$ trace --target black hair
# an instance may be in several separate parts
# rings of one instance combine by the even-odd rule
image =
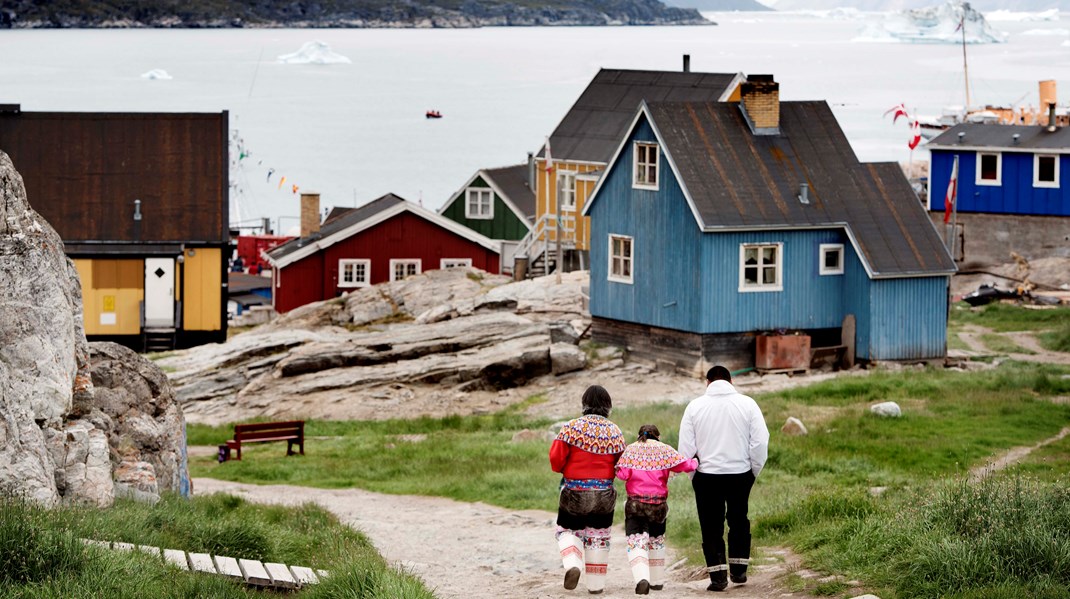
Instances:
[[[641,441],[652,439],[656,441],[660,440],[660,432],[657,426],[652,424],[641,425],[639,429],[638,439]]]
[[[731,382],[732,378],[729,370],[723,366],[718,365],[709,369],[706,375],[706,379],[708,382],[712,382],[720,380]]]
[[[599,385],[591,385],[583,394],[582,399],[583,415],[593,414],[608,417],[612,406],[612,401],[610,395],[606,389]]]

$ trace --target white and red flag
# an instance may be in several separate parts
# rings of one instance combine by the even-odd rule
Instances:
[[[918,146],[921,140],[920,127],[920,122],[916,119],[912,121],[911,130],[911,137],[908,143],[909,148],[913,150]]]
[[[952,170],[944,200],[945,208],[944,223],[947,224],[950,222],[953,209],[957,194],[957,181],[959,169],[959,157],[956,155],[954,159]]]
[[[906,109],[904,104],[900,103],[885,112],[883,116],[894,113],[893,120],[893,125],[900,116],[908,118],[910,116]]]
[[[546,169],[547,173],[552,173],[554,167],[552,162],[551,149],[549,137],[546,137],[545,147]]]

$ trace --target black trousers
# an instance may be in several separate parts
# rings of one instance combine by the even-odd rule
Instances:
[[[750,554],[751,536],[748,515],[749,494],[756,478],[748,471],[740,474],[708,474],[697,472],[692,479],[703,542],[703,550],[706,563],[711,573],[724,571],[726,562],[732,574],[737,575],[746,573]],[[727,518],[728,528],[728,552],[726,561],[724,537],[724,526]]]

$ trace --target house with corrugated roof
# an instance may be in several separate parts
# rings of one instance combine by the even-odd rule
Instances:
[[[339,296],[345,292],[383,282],[400,280],[427,270],[461,267],[472,267],[493,273],[500,273],[500,244],[455,222],[393,194],[387,194],[360,207],[333,212],[332,217],[320,224],[318,194],[302,194],[302,236],[263,253],[272,268],[273,304],[276,311],[282,313],[306,304]]]
[[[549,272],[556,261],[556,251],[559,239],[565,271],[588,268],[589,223],[581,214],[590,195],[630,123],[639,101],[738,101],[738,85],[744,78],[743,73],[699,73],[690,71],[689,56],[684,56],[684,71],[659,71],[600,69],[552,133],[536,157],[535,182],[536,201],[535,222],[530,233],[522,241],[516,255],[528,257],[529,272]]]
[[[502,262],[505,269],[512,266],[512,255],[519,242],[531,230],[535,216],[535,194],[530,182],[533,178],[534,162],[533,157],[529,162],[506,167],[481,169],[471,176],[459,190],[453,194],[439,210],[439,214],[487,237],[502,243]]]
[[[804,333],[814,346],[839,345],[860,360],[927,360],[945,356],[949,278],[957,269],[899,167],[893,163],[861,164],[825,101],[779,102],[779,85],[769,76],[753,76],[741,86],[741,102],[641,102],[583,213],[591,222],[590,308],[593,339],[625,347],[633,355],[672,362],[677,368],[702,372],[716,362],[735,368],[755,366],[757,336],[767,332]]]
[[[1070,185],[1063,185],[1062,173],[1070,169],[1070,128],[1057,126],[989,125],[967,123],[955,126],[925,144],[930,153],[930,182],[927,203],[933,221],[944,234],[955,239],[955,259],[985,264],[1009,263],[1013,252],[1030,259],[1055,255],[1070,256],[1070,245],[1066,242],[1070,227]],[[955,220],[944,225],[947,192],[956,160],[958,165]]]

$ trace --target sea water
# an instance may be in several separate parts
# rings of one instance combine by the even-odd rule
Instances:
[[[24,111],[229,111],[232,134],[232,221],[248,223],[267,216],[278,231],[294,229],[299,200],[292,190],[320,192],[322,206],[356,206],[390,192],[437,209],[479,169],[519,163],[540,147],[599,68],[679,70],[687,53],[694,71],[774,74],[783,100],[827,100],[860,159],[867,161],[925,161],[925,150],[908,150],[909,124],[882,116],[888,108],[903,102],[909,110],[935,116],[944,106],[965,103],[962,48],[958,45],[877,43],[860,37],[867,23],[882,16],[835,11],[803,13],[707,13],[719,25],[700,27],[551,27],[442,30],[295,29],[161,30],[8,30],[0,32],[0,103],[20,103]],[[1008,34],[1008,43],[967,47],[972,102],[1037,104],[1037,82],[1070,72],[1068,20],[1029,21],[1022,19],[995,23]],[[336,55],[350,59],[329,64],[283,64],[276,58],[296,52],[310,41],[321,41]],[[1059,81],[1063,98],[1070,98],[1070,80]],[[442,119],[425,119],[427,110],[441,111]],[[171,77],[142,77],[157,69]],[[248,156],[239,160],[238,143]]]

